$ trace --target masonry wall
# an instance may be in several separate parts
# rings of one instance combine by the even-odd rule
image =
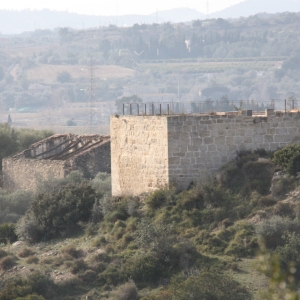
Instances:
[[[32,159],[14,159],[10,157],[3,159],[3,189],[7,191],[12,191],[20,189],[25,190],[35,190],[36,188],[37,181],[41,179],[46,179],[50,176],[52,178],[63,178],[65,175],[65,161],[36,160]]]
[[[125,194],[135,195],[154,190],[169,183],[168,168],[168,153],[167,130],[167,118],[158,116],[129,116],[123,117],[111,117],[111,123],[110,127],[111,137],[111,154],[112,190],[114,196]]]
[[[94,146],[93,148],[83,152],[83,153],[73,157],[68,163],[68,170],[67,168],[68,173],[73,170],[78,170],[82,172],[85,178],[94,178],[97,173],[102,172],[111,173],[111,154],[110,141],[108,141],[100,146]]]
[[[198,180],[217,170],[222,165],[234,159],[237,155],[237,151],[246,150],[253,150],[261,148],[273,151],[283,147],[288,144],[300,142],[300,114],[296,113],[284,114],[280,112],[273,114],[269,112],[269,116],[261,117],[249,117],[240,115],[184,116],[172,116],[168,117],[168,145],[169,181],[182,188],[186,188],[192,180]]]
[[[265,116],[248,116],[234,114],[222,115],[188,115],[166,116],[137,116],[113,117],[111,119],[112,187],[114,195],[127,194],[139,194],[152,191],[165,184],[175,184],[180,188],[186,188],[191,181],[201,180],[224,164],[236,158],[237,151],[246,150],[253,150],[261,148],[273,151],[292,143],[300,143],[300,114],[268,111]]]

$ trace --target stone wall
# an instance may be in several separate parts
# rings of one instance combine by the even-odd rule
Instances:
[[[167,129],[167,118],[158,116],[127,116],[125,117],[112,117],[110,126],[111,138],[111,154],[112,189],[114,196],[125,194],[137,195],[147,191],[151,191],[155,189],[159,186],[163,186],[168,184],[168,152]]]
[[[112,152],[112,174],[113,194],[116,195],[125,192],[135,194],[151,191],[164,184],[175,184],[181,188],[186,188],[191,181],[199,180],[211,172],[216,171],[219,167],[235,158],[239,150],[253,150],[261,148],[273,151],[292,143],[300,143],[300,113],[286,113],[269,111],[263,116],[249,116],[234,114],[210,115],[143,116],[111,117]]]
[[[0,176],[0,183],[5,191],[13,191],[18,189],[29,190],[35,190],[37,184],[40,179],[46,179],[50,176],[52,178],[63,178],[72,171],[77,170],[81,171],[86,179],[93,178],[97,173],[102,172],[111,173],[111,165],[110,136],[96,136],[88,135],[79,137],[68,135],[57,135],[35,144],[31,148],[17,154],[17,155],[3,159],[2,164],[2,172],[3,178],[2,185]],[[68,147],[65,143],[70,138],[74,138],[75,142],[71,143]],[[28,159],[33,151],[34,157]],[[76,137],[80,141],[76,142]],[[40,151],[44,148],[44,152]],[[57,155],[58,159],[54,159]],[[44,158],[48,156],[51,158]]]
[[[91,149],[71,158],[68,162],[69,167],[68,169],[68,173],[73,170],[78,170],[82,172],[85,178],[93,178],[97,173],[102,172],[111,173],[111,157],[110,140],[100,146],[96,146]]]
[[[65,161],[36,160],[30,159],[15,159],[10,157],[3,159],[3,188],[7,191],[13,191],[21,189],[24,190],[35,190],[38,180],[50,178],[64,178],[65,174]]]

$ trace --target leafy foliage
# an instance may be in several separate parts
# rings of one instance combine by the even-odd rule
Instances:
[[[52,131],[27,129],[21,128],[22,129],[11,128],[8,123],[3,123],[5,124],[0,124],[0,159],[10,155],[22,150],[26,149],[32,144],[54,134]]]
[[[78,227],[78,222],[87,222],[91,216],[91,210],[96,198],[96,194],[93,188],[85,182],[83,182],[78,185],[72,184],[71,183],[61,187],[58,191],[47,194],[38,194],[33,201],[30,209],[28,212],[18,224],[17,233],[21,238],[31,241],[37,241],[43,239],[49,239],[69,233]]]
[[[280,150],[276,151],[274,155],[274,162],[284,169],[284,171],[291,175],[297,175],[297,172],[300,172],[300,146],[295,144],[293,144],[285,147]]]
[[[19,298],[29,300],[33,300],[52,299],[55,294],[53,281],[49,278],[51,277],[37,271],[25,277],[15,277],[12,281],[8,282],[6,286],[0,291],[0,299],[5,300],[14,300]]]

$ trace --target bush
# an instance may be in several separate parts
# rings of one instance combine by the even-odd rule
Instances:
[[[280,199],[285,197],[287,193],[294,189],[298,184],[298,180],[293,176],[286,174],[282,176],[281,176],[273,181],[272,183],[271,192],[272,196],[277,199]]]
[[[0,249],[0,250],[0,259],[1,259],[6,256],[9,254],[5,251],[6,250]]]
[[[23,248],[18,254],[19,257],[24,258],[28,257],[34,254],[34,251],[32,249],[28,248]]]
[[[96,196],[94,189],[90,185],[85,182],[78,184],[69,183],[69,184],[61,187],[58,191],[47,194],[41,194],[37,195],[25,217],[20,220],[17,225],[17,235],[21,238],[31,242],[36,242],[42,239],[48,240],[49,239],[74,232],[74,229],[78,229],[78,222],[86,222],[90,219],[92,209]]]
[[[10,269],[15,265],[15,261],[16,261],[15,257],[11,255],[4,257],[0,260],[0,267],[2,270],[6,270]]]
[[[0,224],[3,223],[13,223],[17,222],[20,217],[24,215],[27,210],[30,206],[31,202],[33,199],[33,193],[28,191],[17,191],[13,193],[9,194],[6,194],[0,190]]]
[[[80,171],[76,170],[78,171],[73,171],[68,174],[65,178],[54,178],[56,177],[51,175],[53,174],[48,174],[48,178],[46,179],[41,178],[37,178],[37,194],[49,194],[54,193],[61,189],[64,186],[69,185],[67,184],[74,185],[81,184],[84,180],[83,174]]]
[[[26,263],[29,264],[38,264],[39,262],[39,258],[36,256],[30,256],[26,259]]]
[[[134,282],[135,281],[130,280],[129,282],[119,286],[116,289],[113,293],[113,300],[139,300],[137,288]]]
[[[46,299],[42,296],[34,294],[30,294],[32,295],[28,295],[25,297],[19,297],[15,299],[17,300],[44,300]]]
[[[15,224],[4,224],[0,225],[0,243],[12,243],[16,241],[17,240],[17,236],[15,232],[16,226]]]
[[[146,206],[147,204],[151,211],[159,208],[164,205],[171,205],[175,203],[176,199],[176,191],[174,187],[165,186],[155,191],[146,198],[145,200]]]
[[[87,269],[87,266],[83,259],[77,259],[77,260],[73,262],[71,268],[70,267],[70,271],[72,274],[76,274]]]
[[[91,270],[88,270],[86,271],[78,277],[82,280],[87,283],[89,283],[94,282],[97,277],[97,276],[96,272],[95,272]]]
[[[82,256],[82,252],[81,250],[77,250],[75,246],[73,245],[68,245],[62,248],[61,249],[61,253],[70,255],[71,256],[76,259]]]
[[[300,145],[294,144],[285,147],[280,150],[276,151],[274,155],[274,162],[281,167],[285,171],[289,174],[294,176],[297,175],[297,172],[300,172]]]
[[[169,288],[173,295],[172,299],[181,300],[187,300],[185,299],[196,300],[200,299],[203,300],[210,300],[214,299],[219,300],[241,300],[252,299],[251,294],[243,287],[239,283],[224,275],[221,275],[214,273],[203,272],[196,276],[191,276],[185,279],[178,277],[172,280],[171,286]]]
[[[100,198],[104,196],[105,194],[110,196],[111,194],[111,175],[103,172],[99,172],[92,181],[92,185],[96,192]]]
[[[286,232],[294,232],[299,230],[299,226],[300,226],[297,221],[298,220],[293,221],[287,218],[283,218],[279,216],[272,216],[269,220],[265,220],[256,226],[255,230],[257,234],[264,242],[267,248],[276,248],[277,246],[281,246],[285,243],[283,237]]]
[[[15,299],[17,300],[44,300],[46,299],[42,296],[34,294],[30,294],[32,295],[28,295],[25,297],[19,297]]]
[[[152,283],[157,284],[159,280],[162,276],[167,274],[169,270],[164,267],[158,257],[150,253],[139,252],[132,257],[126,260],[124,267],[123,265],[123,270],[121,274],[124,274],[127,278],[131,278],[137,283],[145,285],[148,283]]]

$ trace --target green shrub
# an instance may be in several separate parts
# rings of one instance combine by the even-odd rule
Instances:
[[[287,218],[283,218],[275,215],[270,218],[270,219],[262,221],[260,224],[256,225],[255,230],[257,234],[264,242],[267,248],[275,248],[284,244],[284,240],[283,237],[286,232],[293,232],[298,231],[300,226],[297,220],[293,221]]]
[[[166,200],[166,193],[164,189],[160,189],[155,191],[150,195],[149,195],[145,201],[146,205],[151,209],[157,209],[163,205]]]
[[[63,254],[67,254],[71,256],[76,259],[81,257],[82,256],[82,252],[81,250],[77,250],[75,246],[73,245],[68,245],[61,248],[61,253]]]
[[[0,225],[0,243],[12,243],[16,241],[17,240],[17,236],[15,232],[16,226],[15,224],[4,224]]]
[[[214,273],[201,272],[200,275],[195,276],[191,276],[186,279],[178,277],[172,280],[171,286],[169,288],[173,295],[172,299],[181,300],[187,300],[185,299],[196,300],[200,299],[203,300],[210,300],[214,299],[219,300],[241,300],[252,299],[251,294],[245,288],[235,281],[225,275],[221,275]]]
[[[126,260],[125,264],[123,267],[123,274],[128,278],[132,278],[136,283],[144,285],[148,283],[157,283],[161,277],[167,274],[169,270],[163,266],[159,258],[151,253],[139,252],[137,254],[130,258]]]
[[[93,239],[91,245],[94,247],[99,247],[106,244],[107,242],[106,238],[104,237],[106,236],[100,235],[102,236],[97,236],[97,237]]]
[[[285,175],[280,177],[280,178],[273,181],[272,186],[271,193],[274,198],[278,199],[285,198],[287,193],[294,189],[298,184],[298,179],[293,176],[287,174]]]
[[[115,300],[137,300],[139,299],[138,295],[138,291],[134,281],[130,280],[130,281],[124,284],[117,287],[115,291],[113,291],[113,295],[112,299]]]
[[[25,297],[19,297],[15,299],[17,300],[44,300],[46,299],[42,296],[34,294],[30,294],[32,295],[28,295]]]
[[[31,242],[35,242],[44,239],[49,239],[63,235],[73,233],[75,229],[78,229],[78,222],[87,222],[91,216],[91,211],[96,198],[96,194],[93,188],[85,182],[78,184],[69,184],[61,187],[58,191],[47,194],[38,194],[32,203],[30,210],[27,213],[17,224],[17,233],[19,237]]]
[[[16,226],[16,233],[19,239],[22,240],[28,241],[29,243],[33,243],[38,241],[42,239],[43,238],[43,234],[42,230],[39,226],[38,222],[33,213],[29,211],[28,213],[19,220]]]
[[[289,174],[295,176],[299,171],[300,173],[300,145],[294,144],[285,147],[280,150],[276,151],[274,155],[274,162],[281,167],[285,171]]]
[[[71,172],[64,178],[57,178],[50,173],[46,179],[45,179],[41,177],[36,178],[37,181],[36,194],[52,194],[56,192],[62,188],[64,186],[68,185],[72,185],[74,186],[83,183],[84,179],[82,172],[81,172],[77,170]]]
[[[111,195],[111,175],[103,172],[99,172],[92,181],[92,185],[100,198],[104,196],[105,194],[109,196]]]
[[[2,270],[6,270],[10,269],[14,266],[16,262],[16,258],[14,256],[10,255],[3,257],[0,261],[0,267]]]
[[[275,169],[275,165],[269,160],[265,158],[259,160],[259,155],[262,155],[262,149],[254,154],[249,151],[243,152],[239,152],[236,160],[229,163],[221,167],[219,172],[216,177],[218,183],[221,187],[229,189],[235,193],[242,193],[243,195],[247,195],[255,190],[262,195],[268,195],[271,184],[271,182]]]
[[[70,271],[72,274],[76,274],[87,269],[87,266],[83,259],[78,259],[74,261],[70,269]]]
[[[88,270],[83,273],[84,274],[79,275],[79,278],[85,282],[88,283],[94,282],[97,277],[97,275],[95,271],[91,270]]]
[[[19,257],[24,258],[28,257],[34,254],[34,251],[31,249],[26,247],[22,249],[18,254]]]
[[[0,250],[0,259],[1,259],[6,256],[9,254],[5,251],[6,250],[0,249]]]
[[[26,263],[29,264],[38,264],[39,262],[39,258],[37,256],[31,255],[33,256],[29,256],[26,260]]]

